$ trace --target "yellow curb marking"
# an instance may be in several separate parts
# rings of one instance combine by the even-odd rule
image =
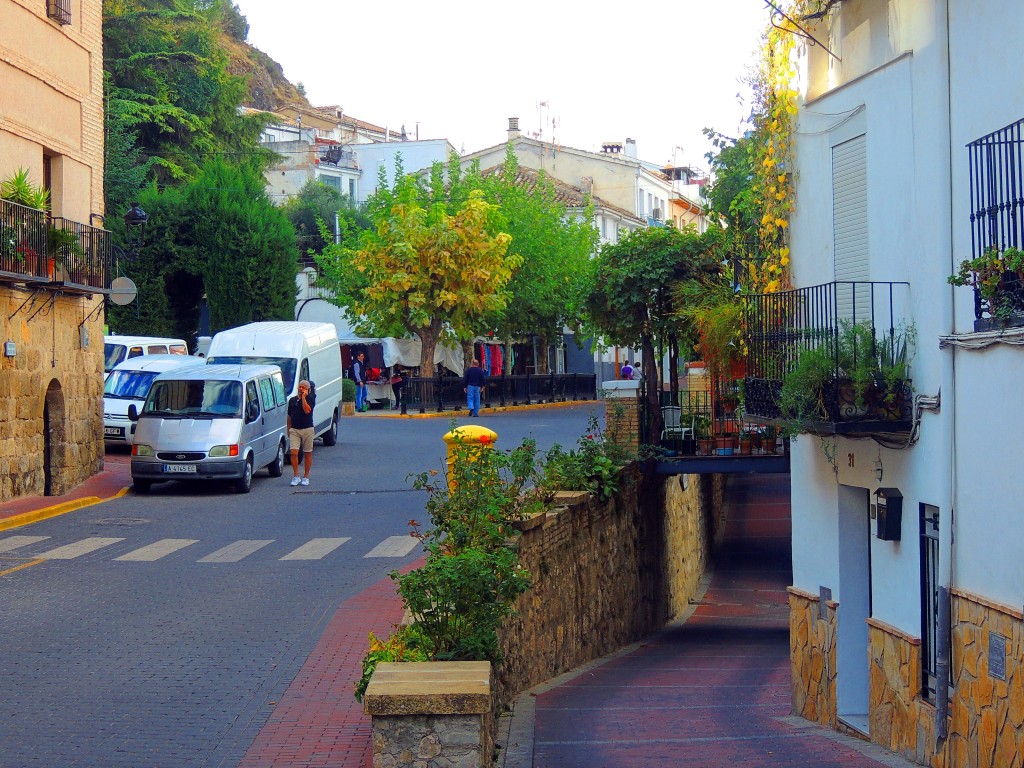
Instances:
[[[17,571],[45,562],[45,559],[36,559],[8,569],[0,571],[0,576],[4,576]]]
[[[94,496],[84,497],[30,512],[25,513],[0,520],[0,531],[12,529],[55,517],[69,512],[124,496],[131,488],[126,487],[121,489],[111,497],[104,499]]]

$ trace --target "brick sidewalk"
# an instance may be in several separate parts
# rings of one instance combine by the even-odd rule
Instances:
[[[686,765],[708,768],[779,766],[826,768],[912,765],[874,745],[830,731],[790,715],[790,684],[787,586],[791,583],[789,495],[788,476],[732,476],[727,492],[729,516],[725,536],[708,589],[687,621],[669,626],[626,652],[540,689],[534,702],[533,758],[516,763],[542,768],[621,768]]]
[[[384,579],[341,605],[332,618],[318,643],[280,700],[239,764],[239,768],[312,768],[318,766],[337,768],[364,768],[372,764],[372,739],[370,718],[354,697],[354,687],[362,672],[361,663],[368,646],[367,634],[372,631],[379,637],[386,637],[402,618],[403,607],[393,581]],[[400,569],[404,572],[423,565],[422,559]]]

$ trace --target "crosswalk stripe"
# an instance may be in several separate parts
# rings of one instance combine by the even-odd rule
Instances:
[[[64,560],[73,559],[125,540],[121,538],[90,537],[77,542],[60,547],[38,555],[39,559],[50,560]]]
[[[9,537],[0,541],[0,552],[8,552],[18,548],[49,539],[51,537],[45,536],[23,536],[22,535]]]
[[[419,540],[409,535],[402,536],[392,536],[385,539],[364,556],[364,558],[387,557],[401,557],[407,555],[419,542]]]
[[[197,562],[236,562],[272,543],[275,540],[239,540],[234,543],[198,560]]]
[[[315,538],[280,558],[280,560],[316,560],[321,559],[346,542],[350,540],[350,537],[342,537],[340,538]]]
[[[114,559],[118,561],[143,561],[147,562],[154,561],[186,547],[199,542],[199,540],[185,539],[163,539],[125,554]]]

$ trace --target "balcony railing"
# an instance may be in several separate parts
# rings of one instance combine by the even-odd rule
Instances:
[[[790,291],[750,296],[746,300],[747,353],[744,386],[745,414],[750,417],[785,422],[797,430],[819,434],[902,432],[910,430],[912,409],[908,362],[913,350],[913,326],[907,322],[909,284],[900,282],[837,282]]]
[[[112,252],[109,232],[59,217],[49,218],[45,212],[0,199],[0,281],[32,284],[43,284],[61,289],[86,293],[103,292],[109,288]]]
[[[1008,249],[1024,249],[1024,119],[971,142],[968,146],[970,165],[970,212],[973,259],[978,260],[988,254],[1001,255]],[[975,275],[975,304],[976,330],[988,330],[997,325],[1024,325],[1024,285],[1018,270],[1003,267],[1001,262],[993,261],[985,265],[1000,272],[993,277],[998,284],[995,299],[985,295],[976,283],[994,280],[992,275]]]

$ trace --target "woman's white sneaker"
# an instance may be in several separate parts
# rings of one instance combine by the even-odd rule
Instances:
[[[295,475],[290,482],[290,485],[294,487],[299,485],[301,481],[299,477]]]

